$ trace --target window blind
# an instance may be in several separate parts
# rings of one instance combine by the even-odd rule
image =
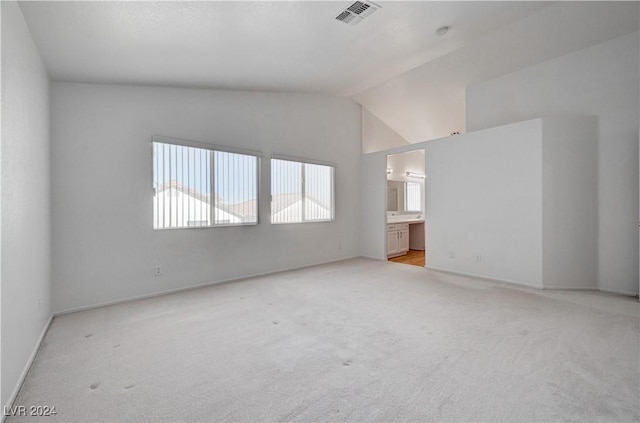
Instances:
[[[256,224],[258,220],[258,156],[164,142],[153,141],[153,182],[154,188],[153,211],[153,229],[190,228],[229,225]]]
[[[422,211],[421,190],[421,184],[416,182],[406,182],[405,197],[405,211]]]
[[[289,223],[331,221],[335,219],[334,206],[334,166],[285,159],[271,158],[271,223]]]

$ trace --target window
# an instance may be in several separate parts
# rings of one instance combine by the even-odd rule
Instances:
[[[286,223],[309,222],[331,221],[335,219],[334,208],[334,166],[300,161],[281,157],[271,159],[271,223]]]
[[[421,184],[416,182],[406,182],[405,191],[405,211],[417,212],[422,211],[421,190]]]
[[[258,154],[221,151],[214,147],[191,146],[186,142],[178,144],[174,141],[154,136],[153,149],[153,182],[154,186],[153,215],[154,229],[206,227],[228,225],[258,224]]]

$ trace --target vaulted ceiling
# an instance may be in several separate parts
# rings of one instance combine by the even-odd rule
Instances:
[[[638,30],[640,17],[640,2],[577,2],[565,1],[549,5],[519,20],[497,28],[485,35],[469,41],[450,53],[425,63],[373,87],[357,94],[353,98],[408,142],[413,143],[447,136],[453,131],[466,131],[466,88],[473,84],[488,80],[628,34]]]
[[[129,84],[220,89],[310,92],[351,97],[369,111],[372,118],[403,142],[415,142],[447,136],[451,131],[465,131],[465,90],[470,84],[508,73],[638,30],[640,3],[615,1],[537,2],[515,1],[378,1],[380,8],[357,25],[347,25],[334,18],[354,1],[302,1],[107,1],[51,2],[23,1],[19,3],[51,78],[57,81]],[[438,36],[435,31],[442,26],[451,26],[446,36]]]
[[[382,7],[357,25],[348,25],[335,20],[335,16],[353,1],[215,2],[27,2],[19,3],[53,81],[64,81],[158,85],[231,89],[317,92],[350,96],[395,77],[411,69],[454,51],[499,28],[517,21],[553,3],[547,2],[444,2],[396,1],[378,2]],[[445,37],[438,37],[434,31],[445,25],[452,27]]]

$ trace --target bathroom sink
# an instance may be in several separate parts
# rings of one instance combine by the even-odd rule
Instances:
[[[417,217],[414,215],[409,215],[405,216],[391,216],[387,217],[387,223],[420,223],[424,222],[424,218],[422,217]]]

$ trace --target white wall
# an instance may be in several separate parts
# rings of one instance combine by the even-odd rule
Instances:
[[[426,189],[426,205],[425,216],[427,255],[427,267],[494,278],[542,288],[542,203],[541,146],[542,124],[539,119],[420,143],[365,155],[362,178],[370,181],[366,189],[367,195],[362,197],[362,209],[374,212],[385,207],[386,182],[375,177],[386,162],[385,156],[417,149],[425,149]],[[386,216],[371,212],[363,226],[361,243],[366,256],[374,258],[385,258]],[[481,263],[475,263],[475,255],[482,255]],[[455,259],[449,259],[449,252],[454,252]]]
[[[426,240],[428,252],[427,267],[499,279],[542,288],[542,227],[541,120],[535,120],[437,140],[426,143]],[[481,261],[476,263],[475,256],[481,256]],[[451,251],[456,258],[448,258]]]
[[[598,284],[601,289],[617,292],[638,293],[638,239],[637,235],[638,197],[639,58],[639,33],[635,32],[492,80],[467,87],[467,129],[474,130],[540,116],[589,115],[597,116],[598,123]]]
[[[361,108],[349,99],[315,95],[241,92],[104,85],[53,83],[52,88],[53,203],[53,307],[56,312],[169,290],[345,258],[358,255],[359,185],[358,171],[361,157]],[[155,231],[152,228],[151,139],[153,134],[262,151],[260,226]],[[271,153],[309,158],[336,163],[336,218],[335,222],[280,225],[269,225],[269,158]],[[154,277],[155,265],[161,266],[162,276]]]
[[[465,94],[464,83],[451,82],[449,77],[450,69],[444,65],[445,71],[439,73],[434,77],[430,74],[432,68],[437,67],[441,62],[451,61],[450,57],[457,57],[455,53],[407,72],[389,81],[358,94],[353,98],[364,107],[370,110],[387,124],[392,130],[411,143],[443,137],[455,131],[465,131]],[[380,151],[380,148],[367,148],[367,152]]]
[[[384,152],[362,155],[360,171],[360,225],[359,229],[360,251],[361,256],[385,261],[387,257],[386,250],[386,196],[387,182],[386,173],[387,157]]]
[[[363,153],[367,153],[389,149],[395,147],[409,144],[409,142],[392,129],[376,116],[365,108],[362,108],[362,143]]]
[[[544,118],[543,123],[543,143],[542,150],[543,172],[543,284],[545,288],[597,288],[597,121],[594,117],[580,118],[565,118]]]
[[[523,284],[539,288],[547,287],[594,288],[595,284],[596,192],[595,151],[596,127],[594,117],[536,119],[482,130],[365,155],[361,179],[370,181],[362,198],[363,219],[361,241],[364,254],[374,258],[384,258],[386,220],[377,211],[385,208],[386,185],[378,177],[385,156],[415,149],[424,149],[426,153],[426,205],[425,216],[427,253],[426,267]]]
[[[2,41],[2,104],[1,187],[2,195],[1,228],[1,266],[2,296],[1,393],[2,405],[8,405],[16,391],[50,315],[50,255],[51,251],[49,106],[49,83],[47,74],[17,3],[3,1],[1,5]]]

